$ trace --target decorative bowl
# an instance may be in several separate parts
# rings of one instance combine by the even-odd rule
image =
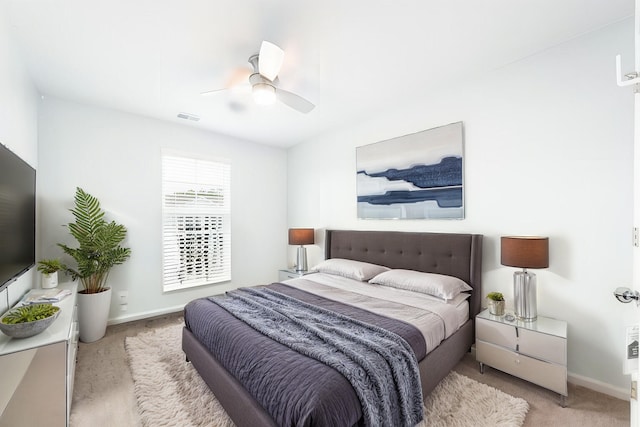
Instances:
[[[27,338],[38,334],[42,332],[46,329],[56,320],[59,315],[61,310],[57,306],[57,311],[48,317],[41,319],[32,321],[9,324],[4,323],[4,318],[22,308],[22,307],[15,307],[5,312],[0,319],[0,331],[5,334],[13,338]],[[22,306],[25,307],[32,307],[40,305],[51,305],[49,304],[34,304],[29,306]]]

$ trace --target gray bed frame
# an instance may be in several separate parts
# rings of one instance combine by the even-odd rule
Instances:
[[[481,299],[482,235],[474,234],[407,232],[381,231],[326,230],[325,251],[326,258],[343,258],[372,263],[398,269],[406,269],[450,275],[462,279],[474,289],[469,300],[470,318],[460,329],[427,355],[419,364],[422,388],[426,397],[470,349],[474,341],[474,317],[480,311]],[[188,329],[183,328],[182,347],[188,360],[196,369],[238,427],[261,426],[277,426],[272,418],[243,387],[191,333]]]

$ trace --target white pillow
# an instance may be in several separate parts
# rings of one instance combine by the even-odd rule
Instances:
[[[428,294],[445,300],[449,300],[454,298],[462,292],[473,290],[470,286],[460,279],[452,276],[430,273],[425,273],[411,270],[395,269],[380,274],[371,279],[369,283],[376,284]]]
[[[461,292],[456,296],[451,299],[446,300],[439,298],[437,298],[437,300],[450,305],[456,306],[460,304],[462,302],[467,300],[471,296],[470,293],[466,292]],[[434,299],[437,297],[433,297]]]
[[[337,275],[361,281],[367,281],[377,275],[390,269],[386,267],[374,264],[346,259],[337,258],[333,258],[324,261],[312,268],[312,271],[330,274]]]

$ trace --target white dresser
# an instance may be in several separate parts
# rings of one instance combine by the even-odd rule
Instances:
[[[0,332],[0,427],[61,426],[68,426],[73,389],[78,337],[78,327],[76,313],[77,285],[66,283],[57,287],[72,290],[72,294],[56,304],[61,307],[60,315],[45,331],[32,337],[20,339],[10,338]]]
[[[525,322],[517,320],[509,321],[506,316],[495,316],[490,314],[488,310],[483,310],[476,318],[476,357],[482,373],[485,364],[502,371],[539,385],[560,394],[560,404],[565,407],[567,394],[567,322],[538,316],[537,320],[532,322]]]

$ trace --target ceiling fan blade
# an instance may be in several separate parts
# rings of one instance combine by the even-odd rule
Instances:
[[[308,113],[314,109],[315,105],[309,101],[305,99],[300,96],[288,91],[282,89],[276,88],[276,95],[279,100],[290,107],[302,113]]]
[[[258,66],[260,74],[272,81],[277,77],[283,62],[284,56],[284,51],[279,47],[274,44],[267,41],[263,41],[260,49],[258,61]]]
[[[249,68],[245,67],[239,67],[232,71],[230,76],[227,80],[227,82],[223,88],[202,92],[201,95],[210,95],[225,90],[234,88],[248,81],[248,79],[252,72]]]
[[[218,89],[202,92],[199,94],[203,96],[211,95],[215,93],[220,92],[226,90],[226,88],[220,88],[222,89]]]

